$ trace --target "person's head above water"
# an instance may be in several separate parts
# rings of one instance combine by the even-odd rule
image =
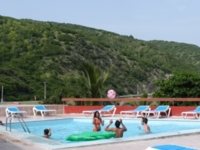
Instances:
[[[49,129],[44,129],[44,134],[47,135],[49,134]]]
[[[94,118],[100,118],[100,114],[99,111],[95,111],[94,114]]]
[[[142,117],[142,124],[147,124],[148,123],[148,119],[144,117]]]
[[[4,125],[2,121],[0,121],[0,125]]]
[[[119,128],[121,123],[120,122],[119,120],[116,120],[115,123],[116,128]]]

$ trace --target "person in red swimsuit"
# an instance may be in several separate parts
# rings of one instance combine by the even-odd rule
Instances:
[[[101,124],[103,126],[104,125],[104,121],[101,119],[100,114],[98,111],[95,111],[93,119],[94,128],[93,131],[96,132],[101,130]]]

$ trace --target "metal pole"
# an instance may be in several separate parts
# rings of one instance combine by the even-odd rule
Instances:
[[[46,101],[46,82],[44,82],[44,98]]]
[[[12,116],[11,114],[10,123],[10,133],[11,131],[11,124]]]
[[[138,87],[138,83],[137,86],[137,97],[139,94]]]
[[[3,86],[2,86],[1,99],[1,104],[3,104]]]

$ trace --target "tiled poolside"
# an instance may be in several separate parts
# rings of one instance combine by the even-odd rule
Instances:
[[[53,141],[45,139],[41,137],[35,137],[35,136],[18,133],[17,131],[13,130],[12,134],[8,133],[5,132],[5,127],[0,126],[0,149],[4,150],[9,149],[7,150],[13,149],[14,146],[16,150],[25,149],[29,150],[34,149],[39,149],[43,150],[48,149],[56,150],[65,149],[76,150],[74,149],[87,150],[100,150],[105,149],[105,145],[107,150],[114,149],[118,150],[118,149],[122,150],[129,149],[139,150],[143,150],[150,146],[164,144],[170,144],[168,143],[183,145],[200,149],[200,144],[199,140],[200,132],[195,132],[191,134],[183,135],[185,134],[177,136],[169,137],[144,140],[130,140],[129,142],[125,142],[124,143],[123,138],[118,140],[118,139],[113,142],[109,143],[105,143],[101,144],[101,142],[96,143],[94,142],[90,142],[94,144],[89,146],[84,144],[80,147],[70,147],[65,145],[67,144],[61,144],[58,142]],[[54,117],[48,116],[44,117],[38,116],[35,117],[31,115],[24,119],[25,121],[40,120],[50,119],[69,118],[85,118],[85,116],[76,114],[74,115],[58,114]],[[180,117],[170,117],[170,119],[183,119]],[[5,121],[5,117],[0,117],[0,118],[4,123]],[[121,116],[117,115],[112,119],[117,119]],[[21,137],[25,139],[26,140],[21,140],[20,136]],[[33,141],[37,143],[37,144],[31,142]]]

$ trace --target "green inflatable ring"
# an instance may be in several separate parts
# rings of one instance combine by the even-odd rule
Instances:
[[[116,136],[116,133],[114,132],[82,132],[84,133],[77,134],[73,134],[67,137],[66,140],[73,141],[86,141],[95,140],[104,139],[108,139]]]

